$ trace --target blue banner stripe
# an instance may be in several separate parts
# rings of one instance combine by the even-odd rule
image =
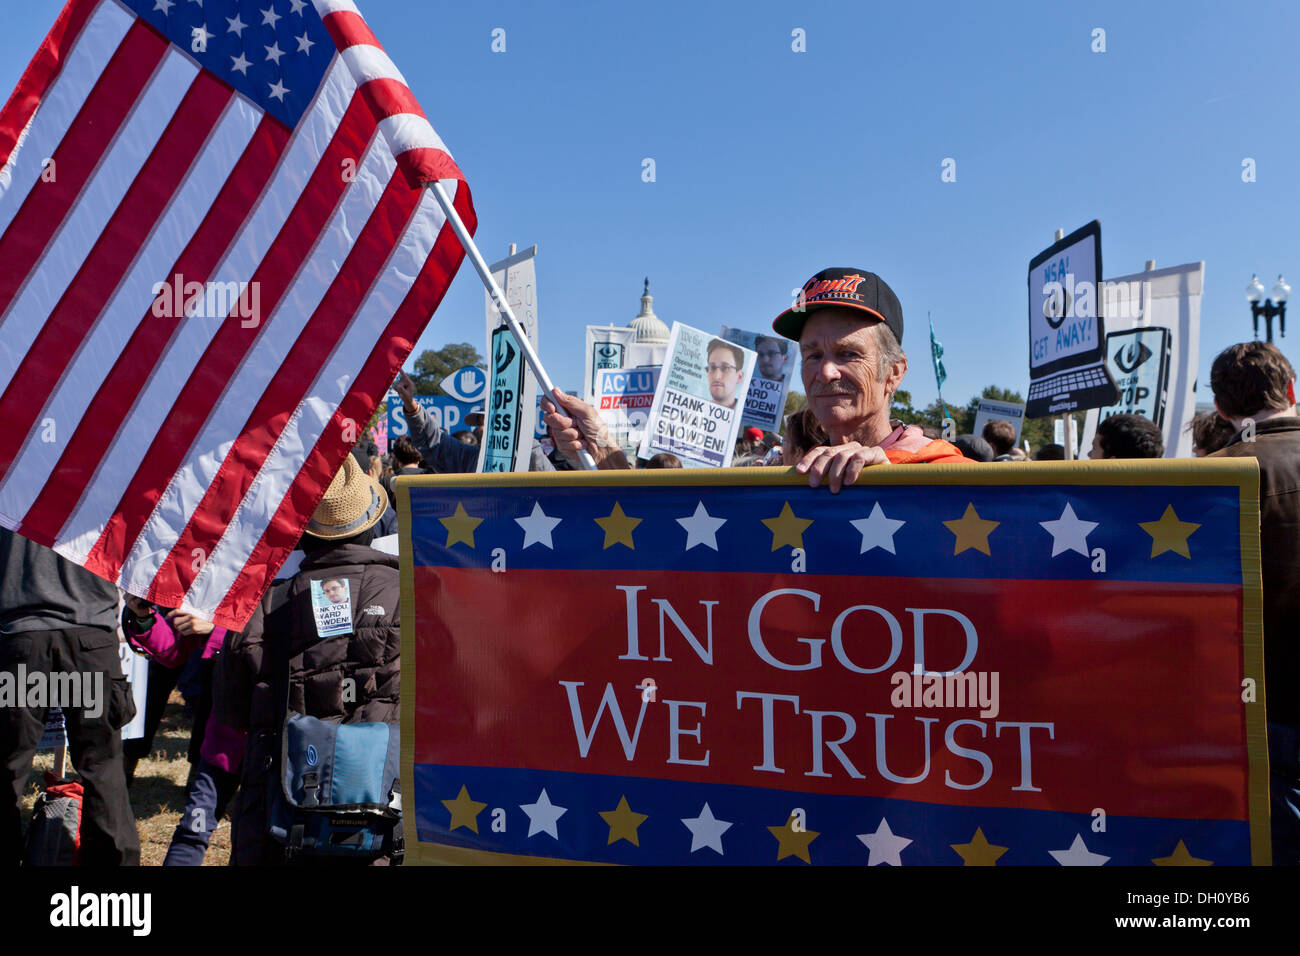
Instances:
[[[1007,848],[996,858],[996,865],[1056,866],[1059,852],[1065,861],[1096,860],[1087,853],[1107,857],[1105,865],[1151,865],[1154,859],[1173,856],[1181,840],[1189,856],[1221,865],[1249,865],[1249,834],[1246,822],[1106,816],[1103,833],[1092,830],[1097,821],[1090,814],[998,808],[961,807],[874,797],[810,795],[760,788],[563,772],[418,764],[414,765],[416,826],[419,840],[501,853],[636,865],[750,865],[775,863],[783,844],[768,828],[788,825],[796,807],[804,812],[804,831],[818,835],[806,844],[812,864],[867,865],[873,850],[859,835],[868,835],[877,846],[877,862],[896,847],[901,865],[963,865],[963,855],[952,846],[969,847],[978,828],[990,846]],[[634,829],[639,846],[620,838],[610,844],[611,824],[599,814],[616,812],[623,799],[631,812],[646,816]],[[456,801],[462,790],[484,809],[461,819],[474,819],[478,834],[463,825],[449,832],[452,814],[442,801]],[[780,865],[806,865],[797,855],[787,855]],[[987,858],[998,851],[964,850],[971,856]],[[557,840],[538,823],[549,823],[558,835]]]
[[[991,485],[914,487],[893,485],[850,488],[835,497],[824,489],[771,486],[687,486],[547,487],[543,517],[558,520],[545,536],[530,535],[517,519],[530,520],[540,496],[534,488],[412,486],[410,492],[415,566],[489,568],[494,550],[503,549],[508,568],[572,570],[605,569],[776,572],[791,571],[791,545],[783,544],[773,551],[774,534],[762,520],[778,518],[788,501],[795,518],[813,521],[801,532],[807,573],[900,577],[1065,580],[1089,579],[1144,582],[1241,584],[1240,525],[1237,486],[1020,486],[1013,489]],[[1200,525],[1184,538],[1190,558],[1170,549],[1153,556],[1153,537],[1140,525],[1161,521],[1170,507],[1177,521]],[[986,536],[990,555],[970,547],[954,555],[957,537],[944,523],[964,518],[970,505],[980,520],[999,522]],[[627,517],[641,520],[629,532],[635,548],[617,542],[606,548],[607,532],[595,519],[609,517],[616,503]],[[451,534],[440,519],[452,517],[458,504],[479,523],[473,530],[473,546]],[[690,547],[692,536],[678,519],[691,519],[700,503],[710,519],[726,521]],[[1053,533],[1041,523],[1081,524],[1082,531]],[[894,554],[879,544],[863,552],[867,537],[893,544]],[[871,520],[877,506],[887,531]],[[1104,572],[1100,570],[1096,549],[1104,551]],[[867,521],[866,533],[851,522]]]

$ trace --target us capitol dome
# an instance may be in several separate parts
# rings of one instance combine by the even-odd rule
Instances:
[[[652,307],[653,298],[648,291],[648,278],[646,278],[641,302],[641,312],[627,326],[635,330],[637,343],[652,344],[667,344],[670,334],[670,328],[654,314]]]

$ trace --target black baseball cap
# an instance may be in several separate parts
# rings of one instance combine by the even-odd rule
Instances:
[[[834,267],[822,270],[807,281],[802,288],[799,302],[779,315],[773,322],[773,329],[782,336],[797,342],[808,317],[817,310],[834,306],[858,310],[886,324],[900,344],[902,340],[903,318],[900,303],[891,288],[876,274],[859,269]]]

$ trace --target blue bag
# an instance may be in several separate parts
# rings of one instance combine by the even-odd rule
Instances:
[[[388,854],[400,858],[402,847],[399,755],[400,727],[380,722],[340,724],[294,713],[288,716],[281,737],[280,769],[272,785],[269,832],[273,839],[285,846],[291,858],[302,855],[362,860]]]

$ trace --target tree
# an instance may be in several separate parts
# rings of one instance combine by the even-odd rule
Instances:
[[[932,423],[925,419],[924,413],[915,409],[912,404],[912,398],[909,391],[900,389],[893,394],[891,408],[889,417],[907,424],[919,424],[924,425]]]
[[[973,425],[973,413],[968,413],[966,409],[946,403],[942,406],[936,398],[918,414],[918,424],[933,426],[942,431],[945,414],[953,420],[954,428],[952,435],[962,434],[970,431]]]
[[[452,343],[438,350],[424,350],[415,361],[410,376],[415,386],[415,394],[420,395],[440,395],[445,394],[439,386],[440,382],[455,371],[472,365],[486,370],[485,360],[471,343]]]
[[[783,416],[783,420],[791,414],[806,407],[808,403],[805,394],[797,391],[792,391],[787,394]]]

